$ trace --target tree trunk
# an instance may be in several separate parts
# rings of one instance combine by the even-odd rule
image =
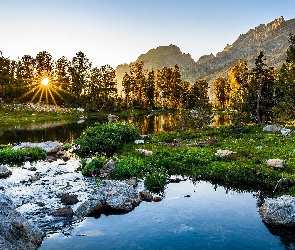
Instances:
[[[260,82],[257,95],[256,111],[257,125],[260,126],[262,125],[260,114],[260,102],[262,91],[263,83],[262,76],[260,79]]]

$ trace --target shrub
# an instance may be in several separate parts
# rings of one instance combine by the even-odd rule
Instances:
[[[145,187],[149,190],[153,192],[158,193],[163,192],[166,184],[167,178],[166,179],[166,174],[162,171],[160,172],[153,172],[149,174],[147,174],[144,183]]]
[[[114,173],[112,175],[113,178],[118,179],[124,179],[134,177],[143,177],[146,171],[146,168],[143,160],[139,158],[129,157],[124,157],[118,161],[116,165],[116,169]]]
[[[118,151],[124,144],[135,140],[139,138],[139,133],[137,129],[133,126],[122,122],[114,122],[116,123],[99,124],[97,123],[93,126],[87,128],[84,132],[79,138],[74,141],[78,146],[76,150],[78,155],[93,155],[104,152],[109,155],[110,155]]]
[[[37,148],[22,149],[14,150],[10,147],[6,147],[1,149],[0,150],[0,162],[7,163],[18,163],[27,160],[27,159],[31,161],[39,160],[47,158],[46,157],[46,153],[43,149]]]
[[[83,175],[87,175],[90,176],[94,174],[97,174],[102,167],[107,163],[107,158],[104,156],[99,156],[94,158],[88,163],[84,160],[85,159],[81,160],[81,167],[80,169]]]

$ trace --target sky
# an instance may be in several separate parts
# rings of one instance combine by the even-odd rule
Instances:
[[[178,46],[183,53],[189,53],[196,62],[201,55],[215,54],[222,51],[227,44],[232,44],[240,34],[245,34],[249,29],[254,28],[262,23],[266,24],[281,16],[287,20],[295,18],[295,0],[0,0],[0,50],[3,56],[15,60],[19,59],[24,55],[30,55],[34,57],[41,51],[48,51],[55,60],[63,56],[71,60],[77,52],[82,51],[92,63],[93,67],[98,67],[108,64],[115,68],[119,64],[134,62],[139,56],[158,46],[167,46],[171,44]]]

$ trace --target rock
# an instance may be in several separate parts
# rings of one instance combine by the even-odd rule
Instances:
[[[5,165],[1,165],[0,168],[0,178],[6,178],[12,174],[11,170],[8,169]]]
[[[295,227],[295,198],[289,195],[284,195],[278,198],[266,198],[264,202],[260,208],[259,209],[259,213],[261,217],[263,222],[268,225],[275,226]]]
[[[67,205],[73,205],[79,202],[79,201],[76,195],[71,195],[67,193],[65,194],[63,194],[61,198],[61,202],[66,204]]]
[[[219,143],[217,142],[219,142],[217,138],[208,138],[205,142],[205,144],[210,145],[215,145]]]
[[[282,128],[280,131],[283,137],[284,136],[289,136],[291,134],[292,130],[290,129]]]
[[[218,155],[223,158],[226,157],[234,157],[238,154],[237,153],[229,150],[223,150],[219,149],[215,154],[216,155]]]
[[[105,164],[104,165],[100,170],[100,177],[105,178],[109,176],[116,168],[116,159],[112,159]]]
[[[68,217],[70,218],[73,217],[74,213],[71,207],[69,206],[65,206],[67,207],[60,208],[53,212],[52,213],[53,216]]]
[[[23,142],[18,145],[13,147],[12,149],[14,150],[26,148],[40,148],[46,151],[47,154],[54,154],[58,152],[63,148],[61,144],[57,142],[48,141],[46,142],[37,143]]]
[[[279,159],[270,159],[266,161],[266,167],[271,168],[269,167],[278,168],[284,168],[284,166],[285,160]]]
[[[110,114],[109,113],[107,117],[108,121],[116,121],[119,117],[120,116]]]
[[[135,140],[134,143],[137,144],[144,144],[144,140]]]
[[[263,130],[263,131],[270,132],[280,132],[283,127],[279,125],[268,125],[264,127]]]
[[[126,183],[121,181],[107,180],[103,180],[101,184],[94,192],[89,199],[89,200],[83,203],[79,206],[75,212],[76,215],[80,217],[89,216],[93,215],[97,213],[100,213],[102,209],[109,211],[116,212],[126,212],[130,211],[141,202],[140,194],[131,186]]]
[[[152,156],[153,154],[153,152],[145,149],[136,149],[137,152],[146,156]]]
[[[142,200],[144,201],[151,202],[153,200],[153,196],[150,192],[142,191],[141,190],[140,195]]]
[[[84,202],[76,209],[75,214],[78,217],[82,218],[86,216],[94,216],[100,214],[103,207],[104,206],[102,202],[98,200],[88,200]]]
[[[159,202],[163,199],[161,197],[157,196],[153,198],[153,201],[155,202]]]
[[[40,245],[45,234],[39,230],[36,226],[31,225],[19,212],[17,212],[15,207],[11,200],[3,194],[1,192],[0,194],[0,249],[10,250],[21,249],[37,249]]]
[[[134,186],[132,187],[136,187],[137,186],[139,181],[136,177],[133,177],[131,178],[123,181],[129,185]]]

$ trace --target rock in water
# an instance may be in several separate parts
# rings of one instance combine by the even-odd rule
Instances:
[[[289,195],[284,195],[278,198],[271,198],[265,199],[265,201],[262,205],[259,210],[259,213],[261,217],[263,222],[268,225],[278,227],[276,226],[293,227],[295,226],[295,198]]]
[[[46,142],[37,143],[23,142],[18,145],[13,147],[12,149],[17,150],[15,149],[30,148],[40,148],[46,151],[47,154],[54,154],[58,152],[63,148],[61,144],[57,142],[48,141]]]
[[[20,213],[15,210],[15,207],[11,200],[3,194],[1,192],[0,195],[0,249],[10,250],[21,249],[38,249],[38,248],[42,242],[43,237],[46,235],[42,232],[36,227],[31,225]]]
[[[80,205],[77,209],[75,213],[78,217],[90,216],[100,212],[101,208],[107,210],[114,212],[127,212],[131,210],[141,202],[141,198],[139,193],[135,190],[133,186],[131,186],[124,182],[120,181],[108,180],[104,180],[101,185],[97,188],[89,199]]]

